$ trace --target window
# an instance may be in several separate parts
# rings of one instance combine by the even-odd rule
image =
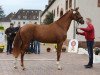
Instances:
[[[14,23],[15,25],[15,20]]]
[[[12,20],[12,18],[9,19]]]
[[[27,16],[23,16],[23,19],[27,19]]]
[[[34,24],[37,24],[37,22],[34,22]]]
[[[35,11],[35,13],[38,13],[38,11]]]
[[[61,18],[63,15],[63,10],[61,10],[60,15]]]
[[[25,22],[22,23],[25,24]]]
[[[49,0],[48,4],[49,2],[49,5],[52,1],[53,0]]]
[[[98,0],[98,7],[100,7],[100,0]]]
[[[53,14],[53,9],[52,12]]]
[[[69,8],[73,7],[72,6],[72,0],[69,0]]]
[[[37,15],[37,20],[39,18]]]
[[[55,16],[55,9],[54,11],[54,18]]]
[[[33,16],[34,21],[36,18],[36,16]]]
[[[19,14],[18,19],[21,19],[21,16]]]
[[[17,23],[20,24],[20,22]]]
[[[66,10],[68,10],[68,0],[66,0]]]
[[[59,13],[59,5],[57,8],[57,17]]]

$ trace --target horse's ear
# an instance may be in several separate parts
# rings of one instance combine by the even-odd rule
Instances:
[[[72,10],[72,7],[70,7],[69,10]]]
[[[79,9],[79,7],[78,7],[74,9],[74,11],[78,11]]]

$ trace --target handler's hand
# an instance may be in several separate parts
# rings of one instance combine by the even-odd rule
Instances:
[[[77,27],[76,29],[81,29]]]

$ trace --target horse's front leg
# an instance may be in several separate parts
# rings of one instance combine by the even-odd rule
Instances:
[[[15,56],[14,64],[14,68],[17,69],[17,58]]]
[[[24,59],[23,61],[24,57],[25,52],[24,52],[22,53],[21,54],[21,65],[23,70],[25,70],[24,63]]]
[[[58,70],[62,70],[62,68],[59,61],[60,61],[61,52],[62,44],[64,43],[58,43],[57,46],[57,64]]]

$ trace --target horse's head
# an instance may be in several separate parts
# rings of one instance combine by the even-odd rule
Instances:
[[[73,20],[74,20],[81,24],[84,24],[84,22],[83,18],[79,12],[78,9],[80,8],[78,7],[74,9],[73,10]]]

